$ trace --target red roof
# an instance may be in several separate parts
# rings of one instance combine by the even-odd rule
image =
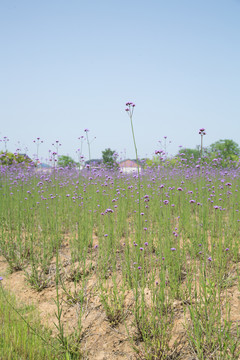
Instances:
[[[122,168],[135,168],[137,167],[137,163],[135,161],[131,160],[126,160],[121,162],[120,161],[119,166]]]

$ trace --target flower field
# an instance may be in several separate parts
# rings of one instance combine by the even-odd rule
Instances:
[[[119,170],[113,171],[90,168],[81,171],[57,168],[47,171],[37,171],[32,165],[1,166],[0,195],[1,199],[0,216],[1,224],[0,241],[2,292],[10,290],[18,300],[28,304],[33,303],[40,313],[41,323],[52,331],[52,336],[43,339],[41,347],[49,347],[49,338],[57,339],[60,345],[57,359],[134,359],[151,360],[174,359],[240,359],[240,168],[221,168],[212,162],[193,165],[180,160],[173,166],[160,165],[154,168],[146,168],[139,173],[125,174]]]

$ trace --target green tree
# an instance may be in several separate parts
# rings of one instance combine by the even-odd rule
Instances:
[[[93,159],[85,161],[85,165],[97,166],[101,166],[102,162],[102,159]]]
[[[59,155],[58,162],[58,166],[61,167],[69,167],[71,168],[77,165],[77,164],[70,156],[66,155],[61,155],[60,157]]]
[[[194,162],[198,160],[200,157],[200,153],[199,149],[184,148],[179,151],[178,156],[182,156],[184,158],[188,160],[190,160]]]
[[[13,153],[6,151],[5,152],[1,151],[0,154],[0,164],[3,165],[11,165],[13,164],[24,163],[28,164],[33,163],[32,159],[31,159],[25,154]]]
[[[109,168],[115,168],[117,165],[116,161],[117,155],[115,151],[110,149],[111,148],[108,148],[103,151],[102,152],[103,163]]]
[[[220,140],[210,145],[209,150],[210,150],[210,154],[212,158],[217,157],[215,158],[220,157],[224,160],[229,160],[236,161],[240,155],[240,148],[238,144],[232,140],[226,139],[223,140]]]

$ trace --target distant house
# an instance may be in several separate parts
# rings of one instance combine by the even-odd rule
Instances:
[[[126,160],[125,160],[119,163],[119,167],[121,171],[122,170],[123,173],[129,173],[136,172],[138,171],[138,167],[137,162],[133,160],[128,159]],[[139,171],[141,171],[141,165],[139,165]]]
[[[93,169],[97,170],[101,169],[103,163],[102,159],[93,159],[85,161],[85,167],[86,169],[90,169],[90,167],[93,171]]]
[[[45,169],[49,169],[53,168],[49,165],[45,163],[40,163],[36,166],[38,166],[38,168]]]
[[[53,168],[49,165],[48,164],[39,162],[37,165],[37,166],[36,170],[39,171],[46,172],[48,173],[49,171],[50,173]]]

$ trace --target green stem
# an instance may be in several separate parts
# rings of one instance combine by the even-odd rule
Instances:
[[[138,157],[137,148],[134,131],[133,122],[132,117],[133,119],[133,107],[129,112],[130,121],[131,123],[131,127],[133,139],[135,151],[137,164],[138,174],[138,212],[138,230],[137,239],[140,245],[140,241],[141,237],[140,235],[141,223],[141,206],[140,202],[141,200],[140,189],[141,191],[140,182],[140,174]]]
[[[58,351],[52,344],[47,342],[46,339],[43,338],[30,324],[30,323],[25,320],[25,319],[17,309],[8,301],[7,296],[6,296],[4,291],[2,285],[0,285],[1,290],[4,298],[9,305],[20,317],[26,324],[34,334],[38,337],[46,344],[51,346],[56,352]]]

